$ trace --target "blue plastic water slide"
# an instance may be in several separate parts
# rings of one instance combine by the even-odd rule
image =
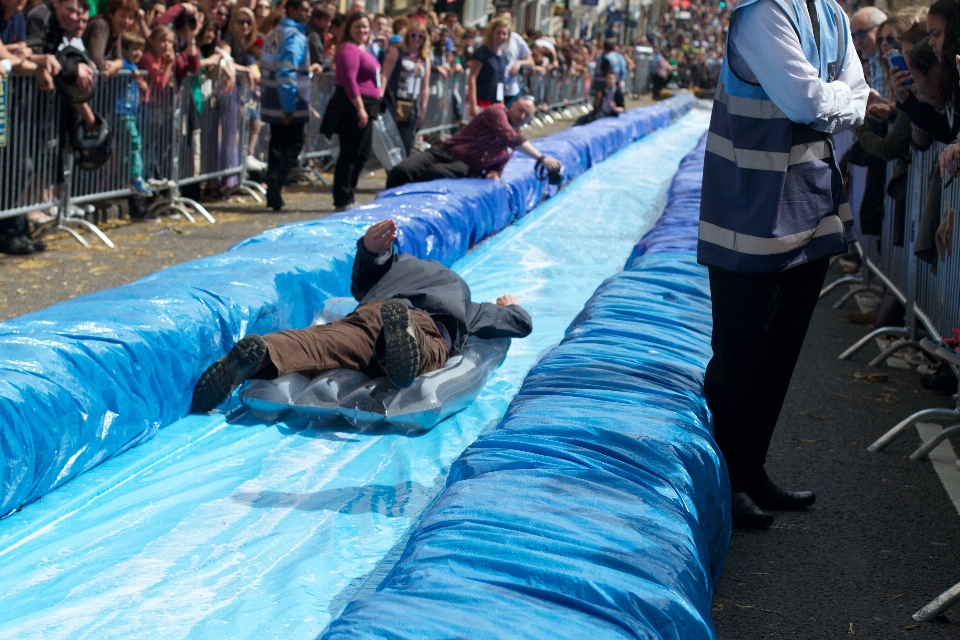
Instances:
[[[561,336],[601,280],[616,272],[638,237],[656,220],[676,165],[706,129],[706,116],[696,111],[651,134],[654,119],[662,126],[685,110],[674,103],[647,117],[624,118],[622,123],[599,123],[598,138],[625,141],[650,134],[601,163],[613,149],[562,138],[540,142],[583,175],[525,217],[526,207],[545,190],[519,158],[510,165],[501,186],[473,180],[396,190],[347,215],[284,227],[250,240],[223,254],[166,270],[125,287],[83,297],[1,325],[0,418],[4,419],[4,506],[28,505],[0,521],[0,637],[315,637],[402,549],[406,537],[442,486],[451,462],[484,431],[497,424],[528,370]],[[450,264],[471,284],[476,300],[514,292],[533,315],[536,330],[529,339],[515,341],[507,358],[472,407],[426,432],[316,428],[295,419],[267,426],[233,407],[225,413],[184,417],[192,384],[203,367],[245,333],[308,325],[326,299],[346,295],[353,244],[372,219],[399,218],[401,249]],[[473,216],[478,200],[486,214]]]
[[[710,355],[710,303],[707,273],[695,260],[704,143],[685,159],[672,185],[670,203],[657,225],[635,248],[624,271],[603,283],[568,329],[564,340],[534,365],[501,423],[472,443],[453,465],[445,488],[411,536],[400,559],[376,590],[363,590],[321,638],[325,640],[368,638],[658,638],[676,640],[715,638],[710,612],[713,592],[730,542],[729,488],[724,463],[711,435],[709,413],[702,395],[703,372]]]

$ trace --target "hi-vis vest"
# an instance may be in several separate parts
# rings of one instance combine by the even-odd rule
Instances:
[[[260,61],[262,94],[260,111],[263,121],[270,123],[280,123],[283,115],[278,89],[280,85],[296,86],[296,104],[292,122],[303,123],[308,122],[311,84],[310,73],[310,58],[305,45],[303,58],[298,68],[291,63],[279,61],[280,53],[288,43],[289,38],[305,38],[304,34],[296,28],[281,22],[267,38],[262,49]],[[277,78],[277,72],[280,68],[294,70],[296,74],[295,78]]]
[[[729,41],[716,92],[706,146],[699,230],[698,253],[699,263],[739,272],[776,272],[807,261],[847,252],[846,245],[852,238],[852,215],[833,152],[833,138],[806,125],[790,121],[770,99]],[[843,67],[846,51],[847,18],[834,0],[814,0],[820,28],[819,48],[800,0],[773,0],[786,13],[799,37],[804,55],[826,83],[834,80]],[[743,0],[735,11],[741,10],[757,0]]]

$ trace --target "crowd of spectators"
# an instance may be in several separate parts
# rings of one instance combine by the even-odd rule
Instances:
[[[149,197],[170,186],[159,168],[164,150],[154,149],[138,126],[152,128],[173,119],[160,99],[164,91],[205,76],[227,93],[241,75],[251,87],[253,99],[247,107],[250,144],[241,154],[249,171],[265,180],[267,166],[256,154],[261,123],[259,109],[261,51],[285,16],[285,0],[204,0],[171,4],[158,0],[0,0],[0,74],[33,75],[42,91],[61,88],[61,141],[96,135],[103,116],[130,139],[129,157],[123,162],[131,191],[128,209],[131,219],[150,219]],[[311,3],[305,27],[311,73],[334,72],[352,101],[351,65],[368,57],[379,67],[367,92],[367,117],[376,99],[378,108],[389,109],[399,128],[406,155],[417,150],[417,132],[423,125],[431,76],[445,78],[471,70],[462,92],[451,96],[457,114],[467,120],[498,102],[507,107],[522,91],[522,76],[560,76],[584,83],[601,115],[615,116],[623,109],[626,75],[636,67],[635,47],[571,37],[565,30],[553,37],[536,30],[517,33],[509,11],[500,10],[483,29],[462,25],[455,13],[439,13],[420,7],[398,17],[366,13],[363,0],[355,0],[345,14],[327,0]],[[707,53],[700,46],[722,47],[722,33],[715,31],[724,13],[696,6],[696,41],[691,40],[675,17],[666,16],[655,39],[658,46],[670,46],[670,62],[684,79],[698,76],[684,65]],[[345,160],[336,193],[339,208],[352,204],[352,184],[369,150],[369,135],[361,135],[368,121],[358,113],[356,128],[339,132]],[[30,238],[29,227],[49,223],[53,218],[43,210],[0,220],[0,252],[26,254],[45,249],[45,243]],[[99,79],[120,76],[125,86],[114,113],[95,114],[89,103]],[[218,133],[191,116],[187,138],[194,147],[194,168],[203,174],[223,167],[200,165],[198,147],[218,144]],[[194,199],[223,197],[228,181],[216,179],[181,188]],[[345,31],[357,15],[364,15],[362,41]],[[616,86],[606,86],[605,75],[614,74]],[[13,104],[10,115],[18,118],[22,112]],[[193,83],[187,88],[199,97],[199,89]]]
[[[914,244],[914,257],[927,263],[934,272],[951,247],[952,216],[942,216],[943,188],[960,167],[959,119],[960,78],[957,67],[957,55],[960,51],[960,3],[956,0],[938,0],[929,7],[909,7],[895,13],[888,13],[871,6],[857,10],[849,17],[852,40],[863,64],[864,75],[871,88],[865,122],[856,132],[856,143],[840,161],[843,172],[851,164],[866,166],[865,195],[855,215],[861,237],[881,235],[885,213],[884,200],[886,195],[894,200],[891,242],[904,246],[907,221],[907,172],[914,150],[926,151],[935,141],[948,144],[928,178],[924,208],[919,217]],[[849,314],[852,321],[879,325],[897,324],[902,319],[903,307],[891,294],[879,304],[876,312]],[[921,380],[924,386],[948,392],[956,391],[956,377],[942,365],[938,370],[927,370]],[[848,271],[859,269],[859,257],[851,254],[846,262]],[[888,176],[888,161],[895,161],[892,171]]]
[[[724,54],[724,50],[730,15],[733,8],[722,3],[696,1],[679,5],[662,15],[656,30],[646,34],[639,44],[653,47],[655,54],[651,64],[651,77],[655,98],[669,84],[688,89],[712,89],[716,86]]]

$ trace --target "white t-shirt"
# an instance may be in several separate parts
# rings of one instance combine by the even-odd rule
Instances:
[[[512,96],[518,94],[520,90],[518,81],[519,75],[511,75],[511,71],[514,64],[519,60],[525,59],[531,57],[531,51],[523,38],[517,32],[511,32],[509,41],[503,46],[503,54],[505,70],[505,94]]]

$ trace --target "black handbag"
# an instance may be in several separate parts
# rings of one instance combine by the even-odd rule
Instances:
[[[322,117],[320,129],[320,133],[328,138],[330,138],[338,132],[339,124],[340,120],[344,114],[346,109],[353,109],[344,89],[338,85],[333,96],[330,100]]]

